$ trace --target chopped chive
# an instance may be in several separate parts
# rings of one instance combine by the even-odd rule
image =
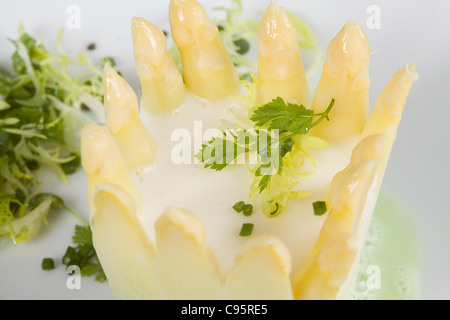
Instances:
[[[55,264],[53,259],[51,258],[44,258],[42,261],[42,270],[53,270],[55,268]]]
[[[236,203],[233,207],[233,209],[237,212],[241,212],[243,211],[245,206],[245,202],[244,201],[240,201]]]
[[[252,223],[244,223],[241,228],[239,235],[243,237],[250,236],[252,234],[254,226]]]
[[[327,211],[327,209],[325,201],[317,201],[313,203],[313,205],[314,215],[319,216],[320,216],[324,215]]]
[[[253,211],[253,206],[250,204],[248,204],[243,207],[243,213],[245,216],[249,216],[252,215]]]

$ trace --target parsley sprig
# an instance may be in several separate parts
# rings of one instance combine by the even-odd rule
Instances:
[[[305,135],[313,128],[325,119],[329,120],[328,116],[334,105],[334,98],[324,112],[316,114],[313,110],[309,109],[302,105],[298,105],[290,103],[286,103],[282,98],[278,97],[270,102],[257,108],[250,117],[250,120],[254,122],[256,127],[262,128],[266,127],[271,131],[276,130],[279,134],[279,154],[273,155],[278,157],[278,169],[277,173],[280,174],[283,167],[283,159],[293,148],[295,143],[293,138],[298,135]],[[269,185],[273,174],[265,175],[261,174],[262,169],[270,166],[266,163],[256,170],[256,176],[263,176],[260,182],[259,187],[260,192],[264,191]]]
[[[62,260],[62,263],[67,266],[75,265],[79,267],[82,276],[95,276],[95,281],[102,282],[108,281],[98,258],[93,245],[92,234],[90,227],[77,225],[75,228],[74,234],[72,240],[75,246],[69,246]]]
[[[329,120],[328,116],[334,104],[334,100],[332,100],[326,110],[322,113],[316,113],[312,110],[308,109],[304,106],[285,102],[282,98],[279,97],[266,104],[256,108],[250,118],[250,120],[254,122],[256,127],[263,128],[267,125],[269,130],[279,130],[280,134],[284,134],[282,138],[285,141],[297,135],[307,134],[312,128],[316,126],[325,119]],[[315,121],[313,120],[318,117]]]

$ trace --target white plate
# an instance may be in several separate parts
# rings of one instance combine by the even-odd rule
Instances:
[[[374,2],[357,0],[347,1],[297,1],[279,0],[281,5],[300,15],[312,28],[324,48],[347,20],[352,19],[360,23],[367,35],[374,53],[371,58],[371,104],[381,91],[393,73],[407,64],[417,64],[420,79],[411,90],[384,182],[384,188],[415,210],[420,225],[423,267],[422,294],[423,299],[450,299],[450,232],[450,211],[448,207],[450,172],[449,166],[450,150],[450,106],[450,41],[450,1],[413,1],[409,0],[379,1],[375,9],[379,9],[380,28],[368,28]],[[0,12],[0,67],[9,66],[13,47],[6,39],[16,37],[18,25],[22,22],[32,35],[44,40],[48,49],[55,50],[54,40],[59,29],[65,26],[64,46],[71,55],[93,42],[98,48],[90,54],[94,61],[106,56],[113,56],[124,75],[139,95],[139,83],[134,66],[130,26],[132,16],[142,16],[162,28],[168,30],[168,0],[126,1],[112,0],[61,0],[45,1],[18,0],[9,2]],[[68,290],[66,283],[68,276],[57,258],[62,256],[70,243],[74,225],[78,222],[68,214],[61,212],[50,217],[49,224],[37,238],[16,248],[6,241],[0,241],[0,299],[111,299],[112,295],[106,284],[99,284],[88,278],[82,278],[81,290]],[[46,174],[45,190],[52,191],[63,197],[69,206],[87,218],[88,214],[85,198],[85,181],[83,171],[71,177],[72,185],[62,186],[52,174]],[[244,0],[244,15],[259,20],[268,1]],[[42,271],[40,265],[43,257],[56,257],[57,269],[49,272]],[[228,4],[228,0],[200,1],[211,14],[213,6]],[[67,23],[73,22],[73,13],[80,12],[79,29],[70,29]]]

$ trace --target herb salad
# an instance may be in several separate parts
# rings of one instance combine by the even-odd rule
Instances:
[[[50,167],[64,184],[69,182],[68,176],[76,171],[80,166],[79,130],[88,122],[102,123],[104,118],[103,104],[103,76],[99,66],[94,66],[85,52],[81,50],[76,60],[71,60],[62,47],[62,32],[60,32],[56,43],[59,50],[57,54],[50,52],[20,26],[18,40],[10,40],[16,49],[12,57],[13,75],[0,69],[0,234],[11,239],[15,244],[25,242],[37,234],[50,211],[55,208],[68,209],[61,198],[53,194],[44,194],[40,192],[40,180],[39,175],[41,167]],[[88,224],[72,211],[68,210],[85,225]],[[71,70],[76,68],[80,71],[74,76]]]
[[[59,33],[56,42],[59,53],[54,53],[49,51],[20,26],[17,40],[10,40],[16,51],[11,57],[13,74],[0,69],[0,235],[8,238],[16,245],[28,241],[39,233],[43,225],[47,224],[47,215],[53,211],[65,210],[74,216],[80,225],[76,225],[73,240],[76,247],[68,247],[62,260],[64,265],[75,264],[80,267],[82,275],[96,275],[96,280],[101,282],[106,280],[93,248],[91,231],[88,223],[77,213],[67,207],[63,199],[55,194],[41,192],[41,169],[46,166],[56,173],[61,183],[69,183],[69,176],[81,168],[79,131],[89,122],[104,123],[103,96],[103,73],[101,69],[106,63],[114,64],[113,58],[105,58],[95,67],[85,51],[80,51],[75,59],[71,59],[64,51],[62,44],[63,31]],[[42,270],[50,270],[54,268],[53,258],[44,258],[42,262]]]

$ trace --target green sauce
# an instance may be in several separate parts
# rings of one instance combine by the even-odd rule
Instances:
[[[420,260],[419,229],[414,212],[382,190],[378,199],[369,233],[362,254],[360,264],[353,289],[348,299],[367,300],[416,300],[420,298]]]

